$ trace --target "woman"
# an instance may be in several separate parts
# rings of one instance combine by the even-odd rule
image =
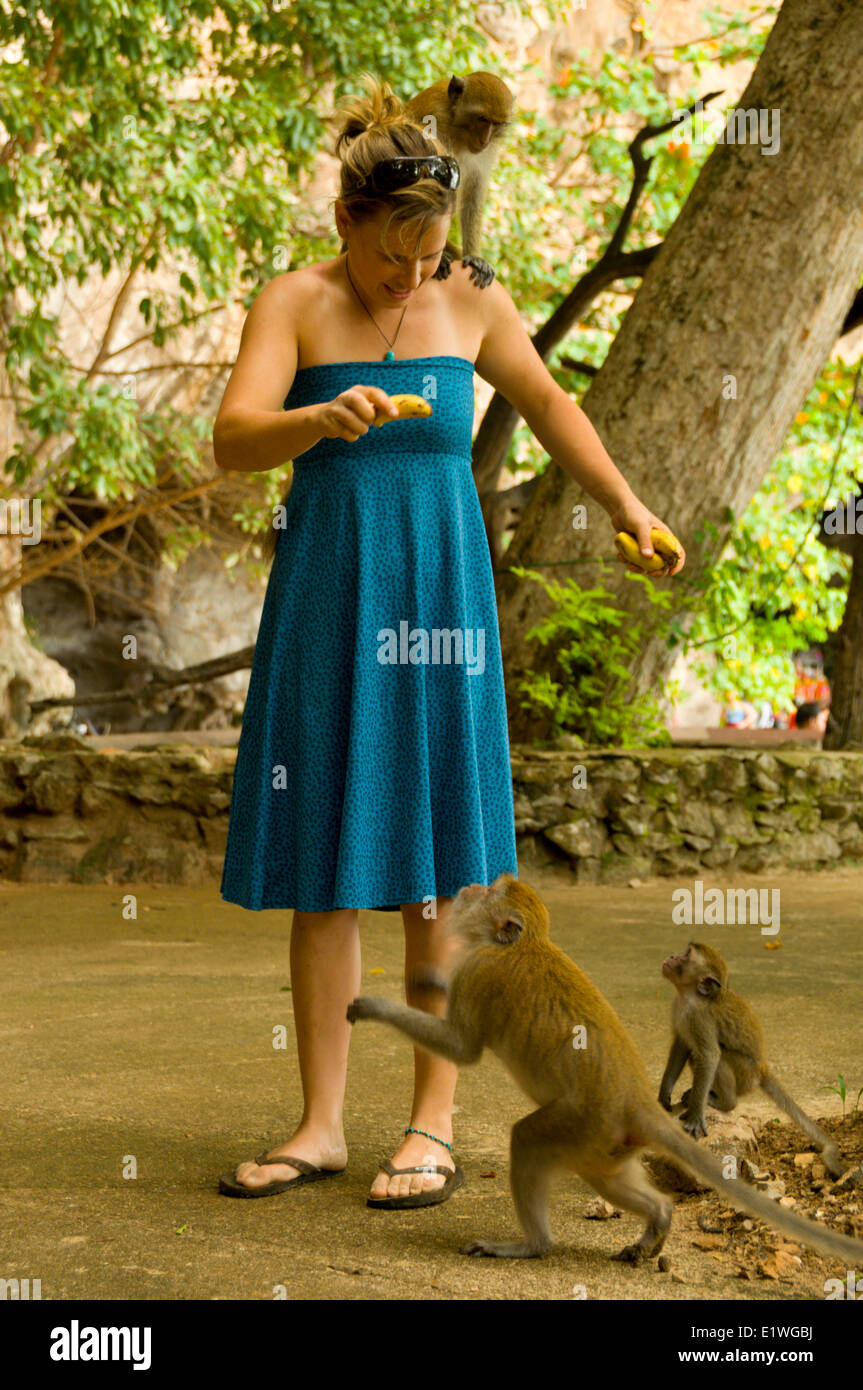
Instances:
[[[480,290],[460,264],[436,279],[454,209],[457,165],[408,120],[388,87],[371,84],[369,96],[347,105],[336,149],[343,163],[335,222],[346,249],[335,259],[278,276],[265,286],[250,309],[213,434],[220,468],[259,472],[296,461],[261,620],[236,766],[221,896],[251,909],[293,907],[290,972],[305,1111],[291,1138],[221,1179],[221,1191],[234,1196],[267,1196],[343,1171],[347,1159],[342,1114],[349,1036],[346,1006],[360,991],[359,908],[402,910],[407,999],[420,1008],[444,1009],[439,995],[413,982],[445,962],[447,910],[461,886],[517,872],[504,692],[492,570],[470,461],[474,368],[515,406],[551,455],[606,509],[615,530],[628,529],[650,555],[650,525],[668,528],[635,498],[578,406],[557,386],[531,344],[510,297],[498,282]],[[387,1207],[432,1205],[448,1198],[462,1178],[452,1159],[452,1107],[457,1068],[416,1049],[413,1109],[404,1141],[373,1179],[369,1204]],[[424,395],[433,409],[428,419],[397,419],[391,395]]]

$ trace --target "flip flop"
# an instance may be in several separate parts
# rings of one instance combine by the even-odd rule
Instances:
[[[389,1160],[384,1160],[378,1166],[390,1176],[418,1173],[437,1173],[445,1176],[446,1181],[442,1187],[401,1197],[368,1198],[366,1205],[373,1208],[393,1210],[434,1206],[448,1200],[456,1189],[464,1183],[464,1172],[458,1165],[454,1170],[448,1167],[437,1165],[426,1165],[396,1169]]]
[[[233,1173],[223,1174],[219,1180],[219,1192],[225,1195],[243,1198],[253,1198],[273,1196],[292,1188],[341,1174],[346,1169],[334,1170],[321,1169],[302,1159],[289,1156],[281,1156],[277,1158],[268,1158],[263,1154],[253,1160],[260,1167],[279,1164],[286,1164],[299,1169],[298,1177],[288,1180],[277,1180],[254,1188],[245,1186],[237,1181]]]

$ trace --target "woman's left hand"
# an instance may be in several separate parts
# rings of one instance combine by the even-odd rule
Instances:
[[[643,554],[650,555],[655,553],[650,537],[650,531],[652,527],[674,533],[671,527],[664,521],[651,512],[633,495],[629,501],[621,505],[610,517],[615,533],[625,531],[634,535]],[[681,544],[682,555],[675,565],[667,564],[660,570],[647,572],[618,555],[618,559],[632,571],[640,574],[649,573],[651,577],[660,577],[677,574],[684,567],[686,555]]]

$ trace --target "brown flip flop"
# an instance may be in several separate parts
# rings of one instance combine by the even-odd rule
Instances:
[[[425,1165],[402,1168],[395,1168],[390,1161],[385,1159],[378,1166],[390,1176],[418,1173],[437,1173],[445,1176],[446,1181],[440,1188],[401,1197],[368,1198],[366,1205],[372,1208],[394,1210],[434,1206],[447,1201],[454,1191],[464,1183],[464,1172],[458,1165],[454,1169],[438,1165]]]
[[[232,1197],[253,1198],[273,1196],[292,1188],[341,1174],[346,1169],[328,1170],[319,1168],[303,1159],[287,1156],[268,1158],[263,1154],[253,1160],[260,1167],[279,1164],[286,1164],[299,1169],[298,1177],[288,1180],[278,1180],[253,1188],[245,1186],[238,1181],[233,1173],[223,1174],[219,1180],[219,1192]]]

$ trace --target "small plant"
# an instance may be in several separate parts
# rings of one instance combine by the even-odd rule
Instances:
[[[830,1090],[839,1096],[842,1102],[843,1108],[843,1120],[845,1116],[846,1098],[847,1094],[844,1076],[840,1073],[837,1078],[838,1082],[838,1086],[829,1084],[822,1087],[822,1089]]]
[[[826,1085],[822,1087],[833,1092],[839,1096],[842,1102],[843,1108],[843,1120],[846,1116],[847,1087],[844,1076],[840,1073],[837,1077],[838,1085]],[[863,1087],[861,1087],[857,1094],[853,1112],[856,1113],[859,1107],[861,1096],[863,1096]]]
[[[661,700],[670,692],[665,688],[633,696],[630,683],[646,638],[656,636],[657,625],[648,625],[614,603],[613,596],[601,587],[583,589],[572,578],[563,584],[545,580],[538,572],[514,565],[513,573],[537,581],[557,606],[551,614],[526,634],[527,640],[535,639],[543,644],[554,643],[557,662],[564,673],[562,681],[554,681],[548,673],[532,674],[520,682],[518,688],[525,697],[522,707],[543,718],[551,717],[554,737],[574,733],[587,745],[648,746],[670,743]],[[632,581],[643,585],[652,606],[668,608],[672,595],[655,589],[650,578],[631,574]]]

